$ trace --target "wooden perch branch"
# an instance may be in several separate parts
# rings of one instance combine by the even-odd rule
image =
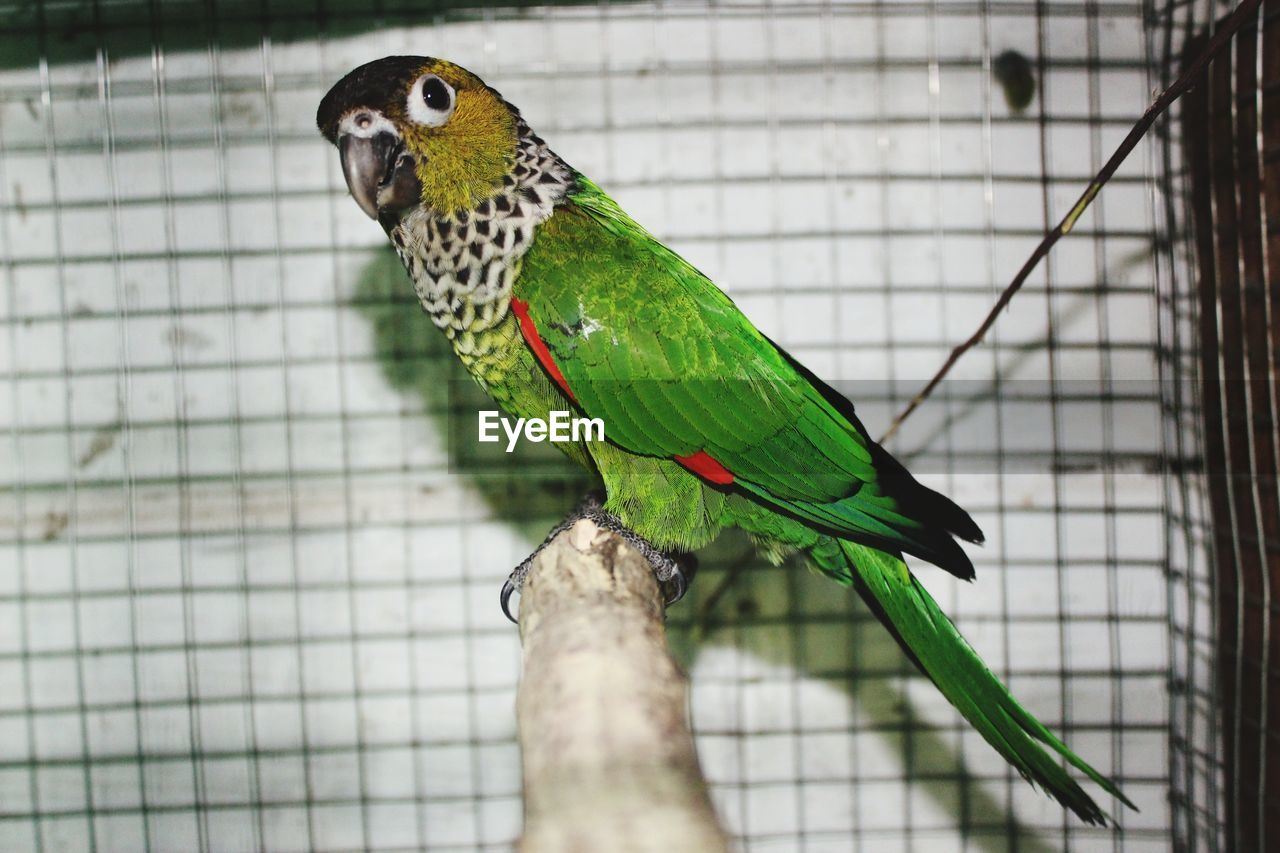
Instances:
[[[573,851],[728,851],[726,836],[718,823],[700,770],[686,716],[687,681],[665,646],[662,595],[645,559],[619,537],[584,519],[559,535],[537,558],[526,580],[519,605],[524,668],[516,703],[523,763],[525,828],[519,848],[526,853]]]

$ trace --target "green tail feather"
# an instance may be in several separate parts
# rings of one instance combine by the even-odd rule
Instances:
[[[894,635],[912,659],[984,738],[1018,771],[1088,823],[1105,825],[1111,818],[1088,796],[1042,743],[1127,806],[1136,809],[1115,784],[1086,763],[1016,701],[1005,686],[993,674],[897,556],[844,540],[826,540],[810,553],[820,569],[854,586]]]

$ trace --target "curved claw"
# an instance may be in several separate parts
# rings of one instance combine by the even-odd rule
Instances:
[[[518,625],[518,619],[512,615],[509,605],[510,599],[512,595],[516,590],[515,585],[509,577],[504,583],[500,595],[500,603],[502,611],[508,620],[514,624]]]
[[[669,607],[678,602],[684,597],[688,589],[688,581],[684,572],[678,569],[670,579],[674,588],[671,595],[665,602],[665,606]]]

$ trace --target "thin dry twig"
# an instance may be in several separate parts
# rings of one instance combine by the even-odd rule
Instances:
[[[1062,237],[1070,232],[1079,218],[1161,114],[1193,86],[1208,64],[1230,41],[1239,30],[1256,17],[1261,0],[1243,0],[1219,28],[1202,53],[1184,69],[1178,78],[1157,97],[1061,221],[1047,233],[1003,292],[977,330],[965,341],[953,349],[943,365],[894,420],[880,439],[882,444],[894,436],[902,424],[932,393],[962,356],[979,343],[1039,263]]]

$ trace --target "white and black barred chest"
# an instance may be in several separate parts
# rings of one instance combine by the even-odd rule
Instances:
[[[464,361],[484,354],[487,332],[505,319],[522,258],[532,243],[536,227],[548,219],[573,185],[572,170],[520,121],[520,139],[514,167],[495,194],[472,209],[444,214],[421,207],[411,210],[389,234],[401,260],[410,275],[419,300],[436,325],[445,332]]]

